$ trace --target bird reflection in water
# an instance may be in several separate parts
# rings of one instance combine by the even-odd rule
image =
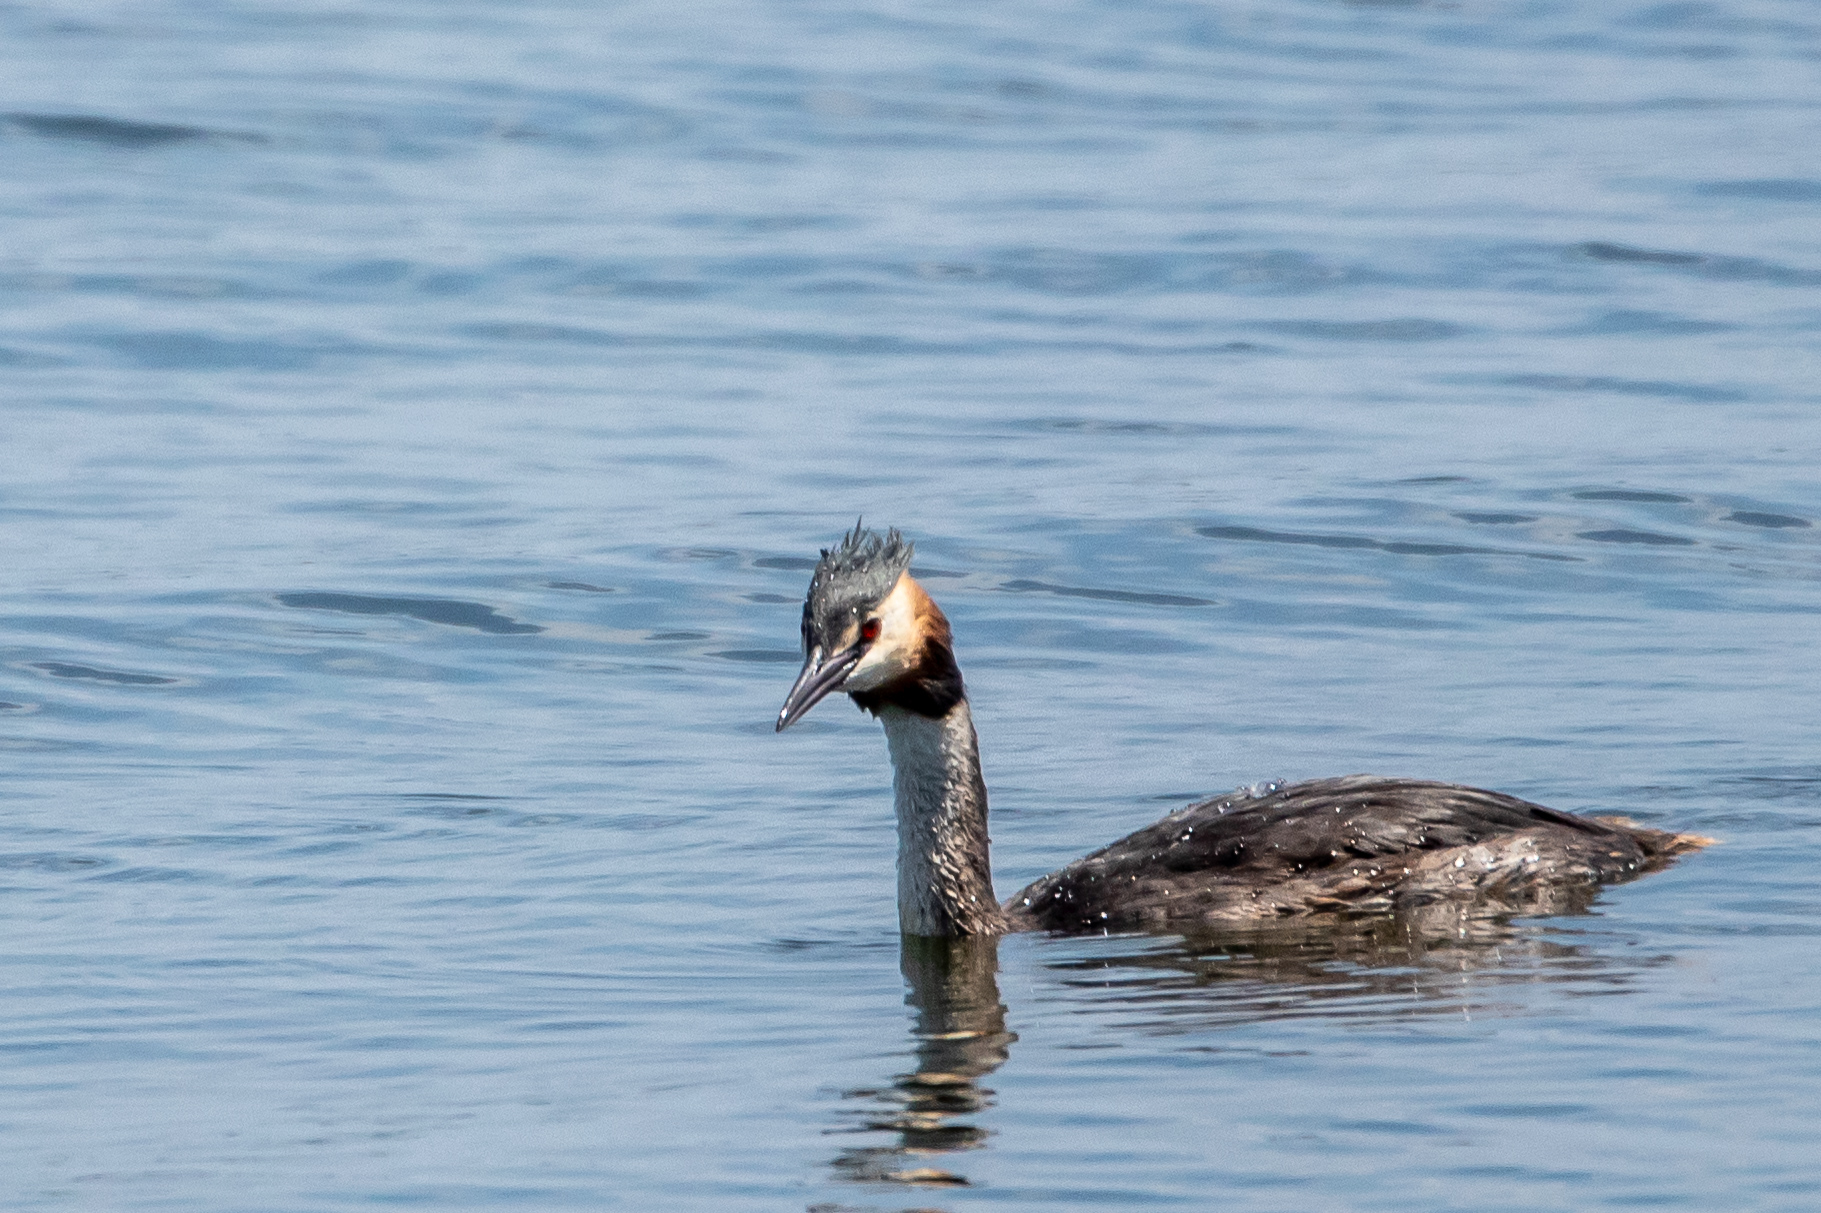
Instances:
[[[996,982],[998,938],[990,936],[944,938],[903,936],[900,963],[908,988],[906,1003],[917,1011],[913,1030],[916,1070],[896,1077],[890,1086],[846,1091],[843,1098],[855,1106],[849,1115],[855,1123],[836,1132],[896,1134],[891,1144],[848,1148],[832,1162],[838,1177],[851,1181],[941,1187],[966,1186],[966,1178],[943,1164],[946,1156],[982,1147],[990,1133],[975,1122],[975,1115],[992,1105],[993,1092],[978,1082],[1003,1064],[1016,1037],[1005,1028],[1006,1011]],[[833,1213],[844,1206],[814,1206],[818,1213]]]
[[[1672,955],[1639,955],[1587,914],[1595,889],[1582,896],[1552,903],[1553,921],[1516,923],[1486,907],[1444,902],[1401,915],[1294,924],[1184,936],[1141,935],[1016,941],[1067,1000],[1119,1034],[1203,1038],[1202,1044],[1177,1046],[1184,1052],[1221,1052],[1205,1043],[1205,1034],[1274,1021],[1320,1019],[1351,1023],[1436,1016],[1493,1017],[1525,1013],[1525,999],[1500,996],[1525,985],[1565,985],[1577,996],[1628,993],[1642,972],[1675,962]],[[1007,1030],[996,977],[998,940],[990,935],[944,939],[904,936],[900,959],[916,1021],[912,1036],[917,1068],[883,1087],[844,1091],[846,1124],[830,1133],[894,1134],[887,1144],[849,1147],[831,1161],[836,1179],[936,1189],[969,1185],[952,1155],[984,1147],[992,1133],[977,1118],[994,1104],[994,1093],[979,1082],[1006,1062],[1016,1036]],[[809,1213],[884,1213],[875,1205],[818,1204]],[[1064,955],[1043,957],[1052,946]]]
[[[1581,907],[1557,902],[1552,920],[1517,922],[1474,906],[1442,902],[1410,913],[1317,924],[1303,923],[1174,937],[1128,936],[1081,942],[1068,955],[1045,964],[1069,1000],[1113,1032],[1154,1036],[1204,1036],[1191,1051],[1220,1051],[1204,1034],[1283,1021],[1386,1022],[1445,1016],[1470,1020],[1524,1014],[1535,1001],[1519,989],[1549,984],[1579,997],[1629,994],[1644,971],[1674,963],[1674,955],[1639,954],[1621,933],[1607,931]]]

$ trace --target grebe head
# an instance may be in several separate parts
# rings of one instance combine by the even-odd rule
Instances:
[[[857,525],[834,549],[823,549],[806,597],[802,621],[804,665],[779,714],[776,727],[779,732],[802,717],[820,700],[835,690],[866,693],[900,681],[916,667],[925,646],[922,637],[933,605],[907,573],[913,548],[894,528],[881,535]]]

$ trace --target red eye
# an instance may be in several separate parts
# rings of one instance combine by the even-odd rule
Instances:
[[[863,640],[870,642],[876,640],[880,632],[881,626],[880,622],[876,617],[863,621],[860,630],[860,635]]]

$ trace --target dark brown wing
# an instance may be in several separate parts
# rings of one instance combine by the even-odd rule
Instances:
[[[1578,817],[1495,792],[1444,783],[1355,775],[1238,793],[1189,806],[1029,885],[1005,904],[1016,925],[1026,929],[1079,930],[1156,928],[1174,923],[1235,921],[1332,910],[1386,910],[1443,896],[1514,895],[1545,887],[1586,886],[1635,876],[1678,849],[1673,835]]]

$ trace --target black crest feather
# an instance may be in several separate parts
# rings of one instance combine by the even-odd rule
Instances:
[[[833,549],[823,549],[809,588],[808,604],[813,612],[820,613],[820,608],[851,604],[873,605],[885,597],[909,566],[915,547],[895,529],[888,529],[883,535],[865,528],[862,519]]]

